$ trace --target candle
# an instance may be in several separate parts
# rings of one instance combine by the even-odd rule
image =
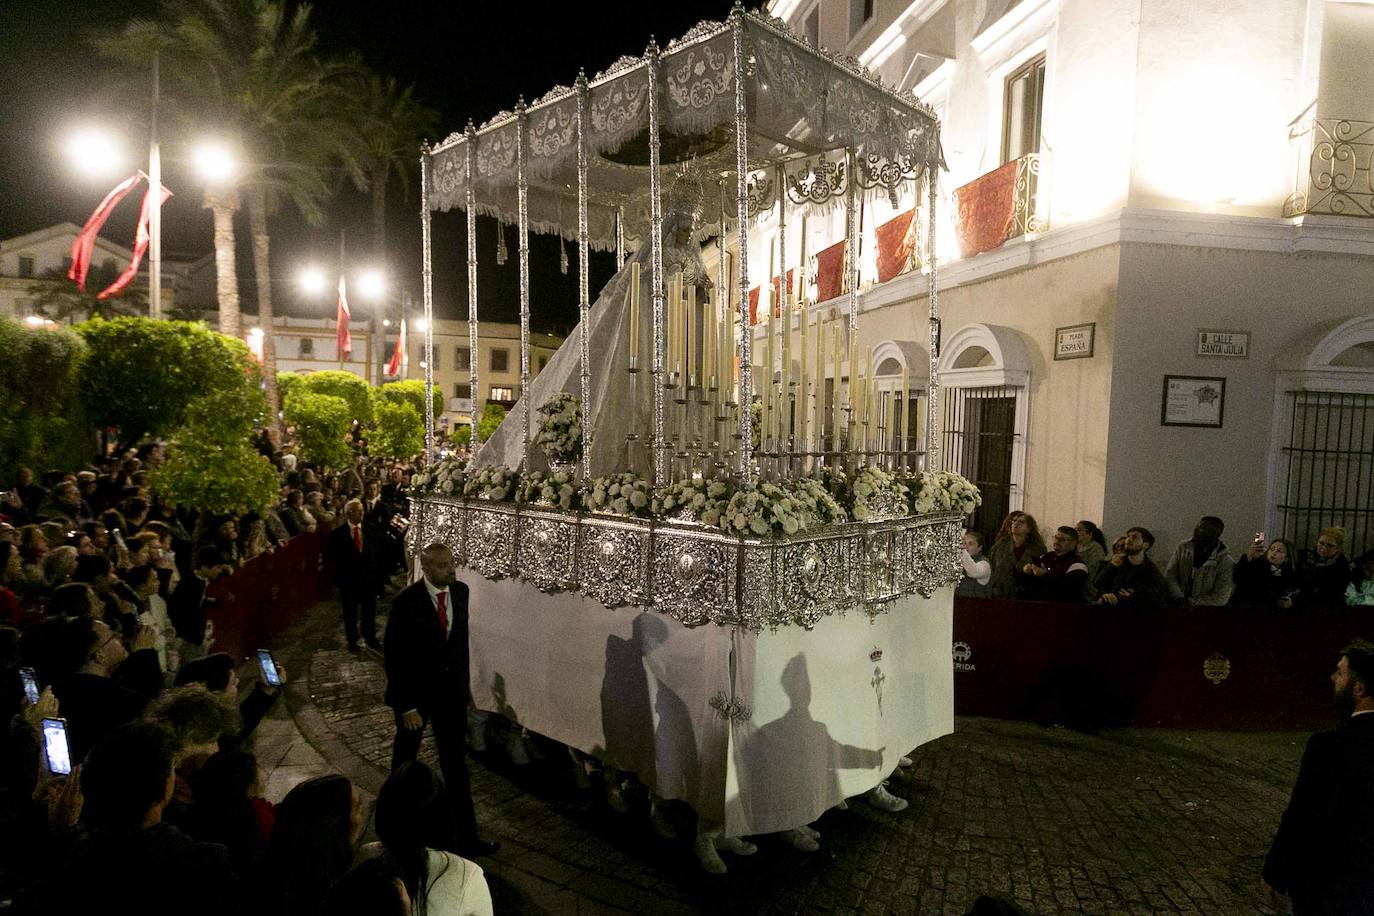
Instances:
[[[630,266],[630,307],[629,362],[631,367],[637,367],[639,351],[640,315],[640,266],[638,262],[632,262]],[[583,328],[581,333],[588,334],[589,328]]]
[[[799,381],[797,386],[796,415],[797,435],[795,441],[800,451],[809,451],[808,442],[808,363],[809,317],[803,309],[800,313],[801,331],[801,351]]]
[[[783,290],[782,295],[783,351],[782,378],[784,395],[792,379],[792,327],[793,313],[787,292]]]
[[[910,426],[908,418],[909,404],[909,368],[904,365],[901,379],[900,424],[901,428],[897,440],[897,446],[900,451],[905,452],[907,432]]]
[[[841,350],[839,324],[838,319],[832,326],[832,422],[831,426],[832,442],[832,450],[838,452],[840,444],[840,430],[841,406],[840,392],[841,370]]]
[[[762,370],[760,382],[762,386],[763,404],[763,429],[760,437],[771,437],[771,426],[773,402],[774,340],[775,317],[770,301],[768,309],[766,328],[765,361]]]
[[[813,400],[815,413],[815,430],[817,437],[817,451],[822,450],[819,441],[824,432],[823,395],[825,374],[824,351],[824,330],[823,317],[818,313],[816,323],[816,327],[814,396]]]
[[[704,386],[708,390],[717,388],[717,363],[716,350],[718,343],[718,323],[715,319],[714,305],[711,290],[707,290],[703,307],[702,334],[702,371]]]
[[[694,284],[686,288],[687,297],[684,304],[683,323],[683,360],[688,383],[694,385],[697,380],[692,337],[693,315],[696,305],[696,297],[697,289]]]
[[[669,359],[669,372],[680,377],[682,369],[680,353],[681,339],[679,328],[681,305],[681,293],[677,278],[668,282],[667,293],[668,305],[665,331],[667,336]]]

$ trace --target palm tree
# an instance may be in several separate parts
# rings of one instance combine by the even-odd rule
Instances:
[[[400,87],[395,79],[369,74],[353,80],[348,92],[357,107],[358,131],[361,136],[361,167],[363,180],[358,189],[371,192],[372,204],[374,254],[379,261],[385,261],[386,204],[389,180],[393,169],[401,182],[403,193],[408,195],[410,178],[416,172],[422,140],[434,133],[439,123],[439,113],[414,99],[414,86]]]
[[[274,338],[269,218],[288,202],[314,226],[324,221],[323,203],[332,195],[334,170],[341,167],[356,181],[363,180],[358,165],[358,135],[350,119],[344,84],[357,69],[353,61],[323,61],[316,53],[316,36],[310,24],[311,6],[301,3],[289,14],[280,0],[166,0],[163,23],[133,22],[125,29],[124,46],[160,47],[165,70],[173,76],[183,111],[233,133],[242,156],[236,187],[248,209],[258,301],[258,322],[263,330],[264,381],[272,417],[279,415]],[[217,275],[221,294],[233,292],[220,307],[236,315],[236,290],[231,286],[234,200],[226,188],[210,206],[216,216]]]
[[[132,284],[117,296],[100,301],[96,296],[118,277],[123,269],[111,262],[90,266],[83,291],[67,278],[66,269],[54,268],[44,272],[41,279],[28,287],[28,292],[33,296],[32,305],[36,314],[56,321],[73,323],[93,317],[113,318],[121,316],[146,314],[148,309],[146,292],[136,284]]]

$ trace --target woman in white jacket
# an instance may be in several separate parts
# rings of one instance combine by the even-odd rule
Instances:
[[[452,812],[445,789],[428,766],[417,761],[405,763],[390,775],[378,795],[375,814],[376,831],[385,855],[398,866],[416,916],[492,916],[492,900],[482,869],[474,863],[446,850],[455,840]]]
[[[989,597],[987,588],[992,572],[991,563],[982,556],[984,545],[984,537],[982,533],[971,529],[965,529],[963,537],[963,548],[960,553],[960,561],[963,571],[963,578],[956,588],[956,595],[966,597]]]

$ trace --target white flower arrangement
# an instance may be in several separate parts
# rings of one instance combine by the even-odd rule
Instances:
[[[559,471],[547,472],[537,471],[528,474],[517,483],[516,494],[516,503],[552,506],[568,512],[581,508],[583,494],[577,484],[574,473],[567,471]]]
[[[651,501],[651,511],[655,516],[668,517],[684,517],[710,527],[716,527],[720,524],[723,513],[735,489],[733,482],[724,477],[708,478],[701,477],[679,481],[663,488],[655,493]]]
[[[892,474],[883,469],[866,465],[857,471],[849,486],[849,509],[856,521],[865,521],[876,516],[906,515],[908,508],[908,491],[906,486]]]
[[[544,451],[552,463],[574,463],[582,456],[582,432],[583,414],[579,399],[564,392],[557,392],[536,411],[543,417],[535,441]]]
[[[976,486],[961,475],[950,471],[924,473],[907,481],[911,510],[918,515],[942,511],[958,510],[963,515],[971,515],[982,502],[981,495]]]
[[[651,513],[651,494],[649,482],[632,473],[621,473],[595,479],[584,492],[583,503],[585,508],[594,511],[628,516],[649,517]]]
[[[749,536],[790,535],[847,520],[844,510],[818,481],[799,480],[780,483],[749,484],[738,489],[730,498],[723,511],[719,525],[725,532]]]
[[[466,498],[479,499],[497,502],[510,501],[514,496],[519,477],[515,470],[499,465],[495,465],[483,469],[467,479],[463,487],[463,493]]]
[[[468,458],[455,456],[441,460],[439,463],[414,475],[411,481],[411,493],[415,495],[462,496],[468,476]]]

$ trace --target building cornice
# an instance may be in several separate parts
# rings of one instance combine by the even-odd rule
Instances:
[[[1322,254],[1374,258],[1374,220],[1310,215],[1286,219],[1187,213],[1161,210],[1126,209],[1091,220],[1065,226],[1034,236],[1010,240],[998,249],[971,258],[939,263],[940,289],[960,287],[1114,245],[1131,244],[1287,254]],[[928,281],[925,273],[911,272],[860,294],[861,311],[876,309],[927,294]],[[826,309],[843,302],[843,298],[821,304]]]

